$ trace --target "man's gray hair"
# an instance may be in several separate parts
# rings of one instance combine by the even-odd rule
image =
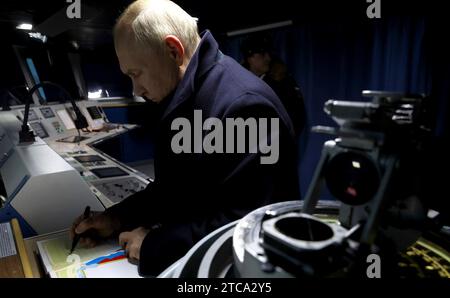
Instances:
[[[168,0],[138,0],[133,3],[122,13],[117,22],[114,31],[114,35],[116,43],[123,25],[128,26],[131,30],[138,45],[145,46],[149,46],[159,52],[163,52],[165,48],[164,39],[167,35],[173,35],[179,38],[184,47],[186,56],[190,58],[193,54],[200,40],[196,20],[175,3]]]

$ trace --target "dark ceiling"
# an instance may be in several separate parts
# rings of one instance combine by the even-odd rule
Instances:
[[[80,48],[89,49],[108,45],[112,42],[111,29],[116,19],[131,0],[113,0],[105,1],[81,0],[81,20],[66,18],[66,9],[70,3],[65,0],[49,0],[45,1],[17,0],[11,1],[2,1],[0,15],[0,31],[8,37],[10,43],[16,40],[24,39],[25,33],[15,29],[18,23],[25,22],[33,22],[35,30],[45,34],[54,41],[61,43],[71,43],[75,40]],[[216,37],[225,36],[226,32],[283,21],[291,20],[297,23],[315,21],[321,21],[334,18],[347,18],[352,17],[365,18],[365,11],[368,5],[365,0],[336,0],[306,1],[284,0],[261,1],[253,0],[225,0],[221,1],[213,0],[174,0],[182,7],[193,16],[199,18],[199,30],[210,29]],[[407,0],[400,0],[395,7],[390,5],[390,12],[399,13],[411,13],[407,6],[402,6]],[[385,12],[387,6],[384,1],[383,6]]]

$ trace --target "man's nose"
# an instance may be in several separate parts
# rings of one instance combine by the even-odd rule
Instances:
[[[133,80],[132,79],[133,90],[133,94],[135,94],[137,96],[142,96],[144,92],[143,88],[137,83]]]

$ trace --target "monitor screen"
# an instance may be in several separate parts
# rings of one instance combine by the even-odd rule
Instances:
[[[8,44],[8,38],[3,35],[1,50],[0,48],[0,62],[2,67],[0,69],[0,102],[6,105],[13,106],[25,104],[28,92],[25,79],[24,74],[20,66],[20,62],[12,46]],[[0,28],[5,28],[4,23]]]
[[[51,118],[55,117],[55,116],[52,109],[50,107],[46,107],[44,108],[40,108],[40,110],[42,114],[45,118]]]
[[[47,138],[49,136],[48,134],[40,122],[32,122],[34,123],[30,123],[30,125],[35,134],[39,137],[43,139],[43,138]]]
[[[93,120],[99,119],[103,118],[102,117],[100,110],[95,106],[90,106],[92,107],[87,107],[87,111],[88,111],[90,115]]]
[[[71,66],[68,54],[66,51],[53,45],[48,44],[46,48],[34,47],[23,47],[18,50],[23,60],[27,70],[32,79],[34,85],[35,84],[45,81],[49,81],[60,86],[46,85],[36,91],[37,94],[41,102],[66,102],[70,100],[69,96],[75,99],[75,100],[80,98],[79,89],[76,83]],[[66,95],[65,89],[68,93]]]
[[[36,113],[33,109],[30,109],[28,115],[28,121],[32,121],[39,120],[39,119]],[[25,114],[25,110],[22,110],[21,112],[24,117]]]
[[[114,47],[101,47],[88,51],[81,51],[80,54],[81,70],[86,83],[88,94],[91,93],[91,98],[98,97],[106,97],[110,98],[119,97],[132,97],[132,83],[121,71],[118,63],[110,63],[117,59],[115,54]]]
[[[128,173],[121,169],[117,167],[110,167],[106,168],[102,168],[90,169],[90,171],[100,178],[107,178],[111,177],[124,176],[128,175]]]
[[[74,158],[78,161],[82,163],[90,162],[105,161],[105,159],[100,156],[96,155],[82,155],[78,156],[74,156]]]
[[[66,109],[61,109],[63,110],[58,110],[57,113],[64,125],[67,130],[75,129],[76,128],[74,123],[71,117]]]

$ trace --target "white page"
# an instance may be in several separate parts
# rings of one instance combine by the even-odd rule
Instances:
[[[123,251],[116,241],[103,243],[93,248],[89,248],[77,247],[72,255],[68,255],[71,244],[71,240],[67,234],[55,238],[42,240],[37,242],[40,255],[47,273],[52,277],[72,278],[85,277],[139,277],[137,266],[129,263],[127,258],[109,261],[104,261],[104,263],[96,263],[100,258],[108,259],[111,255],[123,253]]]
[[[129,263],[127,259],[123,259],[121,260],[115,261],[93,267],[94,266],[89,266],[82,270],[86,278],[140,278],[136,265]]]

